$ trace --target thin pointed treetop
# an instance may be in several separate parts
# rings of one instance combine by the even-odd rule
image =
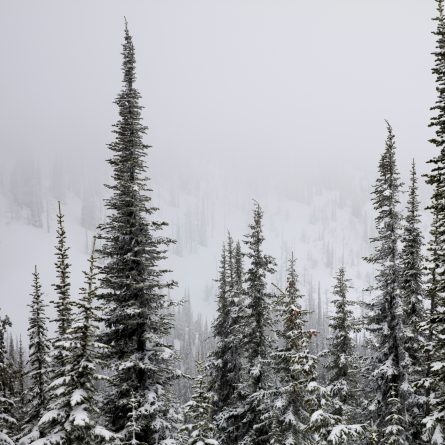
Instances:
[[[423,317],[424,310],[423,303],[423,256],[422,251],[423,241],[423,237],[420,225],[419,201],[416,170],[414,159],[412,163],[404,228],[402,238],[403,247],[401,253],[402,272],[401,283],[403,302],[405,315],[407,319],[416,318],[415,322],[420,322]]]
[[[400,292],[401,270],[399,245],[401,238],[401,216],[399,208],[401,189],[402,185],[396,163],[396,151],[395,138],[391,126],[387,124],[388,134],[385,143],[385,148],[379,162],[378,169],[378,175],[373,192],[373,202],[375,213],[375,223],[377,234],[370,239],[374,246],[374,252],[365,260],[376,266],[375,277],[374,295],[369,307],[366,323],[366,328],[372,337],[372,353],[370,359],[370,367],[371,371],[367,388],[369,392],[368,409],[369,416],[382,428],[387,426],[387,417],[390,409],[389,402],[389,395],[390,389],[394,389],[401,402],[405,404],[410,390],[408,379],[407,356],[404,342],[405,334],[402,323],[402,304]]]
[[[436,30],[432,33],[436,36],[435,64],[432,70],[436,84],[436,100],[434,105],[431,109],[434,113],[429,126],[434,128],[435,135],[430,141],[437,149],[434,157],[428,161],[431,166],[430,172],[426,175],[427,181],[433,188],[431,201],[428,207],[432,214],[432,220],[430,232],[430,240],[428,244],[428,261],[427,265],[428,277],[426,281],[426,294],[429,300],[429,314],[427,322],[428,330],[428,344],[427,352],[429,364],[429,373],[433,382],[429,388],[431,409],[429,414],[423,422],[427,427],[424,435],[429,439],[434,439],[438,443],[443,440],[445,403],[445,393],[444,389],[445,371],[443,364],[445,360],[444,334],[445,318],[445,221],[445,64],[445,27],[444,4],[443,0],[436,0],[437,8],[437,14],[435,18]]]
[[[263,243],[265,239],[263,233],[263,211],[258,203],[254,200],[253,221],[249,226],[251,232],[245,236],[244,243],[248,249],[246,256],[250,262],[250,266],[246,272],[245,278],[247,301],[247,308],[251,311],[252,325],[248,328],[250,331],[247,336],[250,347],[248,360],[252,367],[259,358],[264,359],[267,358],[270,340],[268,334],[268,330],[271,326],[272,322],[270,308],[270,295],[267,290],[266,274],[275,272],[275,259],[271,256],[263,253]]]
[[[177,375],[175,368],[175,353],[171,345],[167,343],[172,325],[171,304],[167,291],[176,284],[166,277],[167,270],[162,269],[161,262],[165,259],[167,248],[174,241],[158,233],[167,223],[153,219],[158,209],[151,204],[150,190],[148,186],[146,155],[149,147],[143,140],[148,130],[142,121],[140,94],[135,87],[135,49],[127,24],[124,33],[122,70],[124,82],[115,102],[118,107],[119,118],[113,129],[114,139],[108,146],[112,154],[108,161],[112,169],[112,183],[107,186],[111,193],[105,204],[107,215],[105,222],[99,226],[99,238],[102,242],[99,252],[104,263],[101,269],[101,299],[104,304],[104,329],[101,335],[102,342],[109,346],[110,390],[105,398],[104,411],[111,431],[127,434],[127,419],[133,408],[131,400],[137,400],[136,412],[140,430],[136,438],[151,445],[169,439],[175,427],[175,406],[170,396],[171,386]],[[145,409],[150,404],[150,410]]]
[[[286,294],[290,300],[291,304],[295,305],[299,309],[301,309],[301,303],[302,295],[299,290],[297,285],[298,281],[298,275],[296,271],[296,259],[292,251],[287,271],[287,285]]]
[[[56,316],[55,321],[57,325],[57,333],[59,338],[63,338],[67,333],[71,324],[72,305],[70,299],[70,268],[68,252],[69,248],[66,243],[66,233],[64,225],[64,216],[61,209],[61,205],[59,200],[58,204],[57,223],[57,245],[55,246],[56,252],[56,261],[55,265],[57,276],[57,282],[53,286],[57,295],[57,299],[53,301],[56,311]]]
[[[136,79],[135,66],[135,51],[133,42],[131,36],[129,32],[127,19],[125,17],[125,43],[124,41],[122,56],[123,54],[123,63],[122,70],[124,75],[123,80],[124,84],[126,84],[129,89],[131,89]]]
[[[439,148],[445,144],[445,92],[444,88],[445,84],[445,55],[444,51],[445,47],[445,27],[444,4],[443,0],[436,0],[437,8],[437,16],[432,20],[436,21],[436,29],[433,33],[436,37],[436,49],[433,54],[435,57],[435,65],[432,70],[433,73],[436,77],[436,87],[437,97],[435,105],[430,109],[436,112],[436,114],[431,120],[430,127],[435,127],[436,136],[429,141]],[[443,159],[443,152],[437,158],[433,158],[430,162],[434,164]]]
[[[27,377],[29,381],[28,396],[27,398],[28,404],[26,415],[25,427],[23,433],[28,434],[34,429],[43,414],[47,401],[47,391],[49,367],[49,358],[50,346],[47,334],[47,326],[48,318],[45,313],[47,305],[43,302],[43,296],[39,273],[36,265],[33,274],[33,278],[30,308],[30,312],[28,332],[29,342],[29,353]]]

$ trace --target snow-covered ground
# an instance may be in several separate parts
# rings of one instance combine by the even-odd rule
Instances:
[[[369,204],[364,196],[361,202],[352,203],[337,191],[313,190],[302,199],[267,197],[261,201],[265,216],[264,222],[265,250],[276,257],[278,264],[277,273],[271,280],[279,285],[283,284],[287,259],[292,250],[298,259],[298,269],[305,293],[316,292],[319,285],[323,299],[329,297],[334,271],[344,263],[355,287],[354,294],[358,299],[369,279],[368,268],[361,258],[368,253],[368,239],[372,225]],[[176,192],[174,197],[170,192],[160,190],[154,193],[154,201],[160,208],[160,216],[170,223],[167,234],[178,239],[178,243],[171,247],[167,264],[179,286],[171,294],[176,298],[182,298],[186,290],[190,292],[194,311],[208,318],[212,318],[215,308],[214,295],[220,249],[229,229],[234,238],[242,240],[251,218],[252,199],[224,192],[214,184],[207,188],[205,184],[196,189]],[[24,333],[27,325],[29,295],[33,268],[36,264],[40,272],[46,298],[49,303],[54,294],[51,285],[55,280],[54,261],[56,200],[45,196],[46,206],[42,214],[43,228],[36,228],[26,222],[26,218],[18,217],[10,198],[1,197],[0,206],[1,211],[0,226],[0,309],[11,316],[15,333]],[[67,238],[70,248],[70,261],[72,265],[72,290],[74,296],[82,283],[82,271],[86,266],[86,260],[93,233],[82,227],[81,220],[82,201],[73,194],[68,194],[63,209],[66,221]]]

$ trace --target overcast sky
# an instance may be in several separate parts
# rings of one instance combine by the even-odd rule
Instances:
[[[431,71],[434,40],[432,36],[434,0],[243,0],[45,1],[0,0],[0,48],[1,58],[0,141],[2,166],[19,154],[33,155],[45,162],[48,157],[70,158],[95,169],[107,155],[105,145],[111,141],[111,125],[116,119],[116,108],[112,103],[120,87],[121,48],[125,15],[136,46],[138,87],[142,93],[145,119],[150,128],[147,142],[153,145],[152,174],[161,181],[180,174],[199,175],[203,168],[230,176],[249,170],[248,176],[258,185],[267,177],[269,183],[288,184],[303,180],[312,181],[332,170],[334,184],[350,171],[373,172],[385,138],[384,119],[390,119],[396,132],[402,171],[414,155],[421,163],[432,154],[427,140],[431,133],[427,126],[434,95],[434,85]]]
[[[284,238],[292,249],[300,242],[297,254],[301,267],[313,267],[306,257],[307,231],[303,209],[278,198],[296,197],[299,190],[316,186],[335,190],[343,199],[357,200],[366,207],[386,135],[385,118],[391,122],[396,132],[400,170],[406,181],[411,158],[416,157],[420,173],[427,171],[425,160],[432,156],[428,123],[435,98],[434,81],[432,74],[434,42],[434,0],[96,0],[90,1],[0,0],[0,191],[26,179],[25,169],[15,168],[17,159],[38,159],[42,167],[60,164],[71,170],[70,178],[88,193],[92,177],[99,189],[106,180],[107,143],[112,142],[112,124],[117,120],[117,109],[113,102],[121,87],[121,52],[125,15],[136,47],[138,87],[142,95],[145,122],[150,129],[145,141],[153,146],[149,159],[152,188],[180,196],[181,207],[160,206],[170,212],[167,219],[183,230],[191,220],[199,221],[199,208],[208,208],[208,220],[220,218],[209,236],[209,248],[199,250],[199,254],[173,258],[174,277],[181,283],[176,295],[181,297],[188,288],[197,300],[216,275],[219,246],[228,228],[238,237],[245,233],[252,197],[265,204],[272,253],[279,256]],[[19,328],[25,327],[29,276],[34,264],[38,264],[49,296],[53,270],[48,254],[54,244],[54,233],[35,232],[19,225],[5,229],[8,234],[0,239],[0,304]],[[80,284],[86,237],[80,226],[69,227],[70,239],[82,240],[72,245],[74,289]],[[339,219],[337,243],[345,236],[354,249],[368,226],[357,227],[357,219]],[[312,256],[322,260],[323,250],[315,241],[307,246]],[[68,205],[70,225],[80,218],[80,211]],[[362,253],[356,251],[350,260],[360,269]],[[312,207],[336,205],[323,200],[309,203]],[[8,224],[8,210],[0,208],[5,218],[0,222]],[[423,190],[422,207],[430,192]],[[48,182],[49,169],[41,175]],[[331,285],[330,278],[325,280],[325,290]],[[314,270],[314,280],[320,280],[320,274]],[[14,182],[8,179],[10,173],[15,172]],[[283,217],[290,208],[289,221]]]

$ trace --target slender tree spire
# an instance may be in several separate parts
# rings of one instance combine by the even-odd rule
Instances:
[[[58,282],[53,285],[58,298],[52,302],[56,310],[56,316],[55,320],[57,333],[56,338],[63,338],[67,333],[71,325],[72,304],[70,298],[70,268],[68,252],[69,248],[66,243],[66,233],[64,225],[64,216],[61,209],[61,204],[59,200],[58,204],[57,223],[57,245],[55,246],[56,252],[56,262],[55,264]]]
[[[219,445],[219,442],[215,439],[216,433],[211,417],[211,413],[212,407],[210,395],[207,389],[208,385],[206,379],[202,362],[197,361],[196,367],[197,371],[197,375],[195,379],[194,389],[194,393],[191,400],[185,406],[185,424],[182,429],[186,435],[185,445]]]
[[[0,443],[7,445],[14,445],[11,439],[16,428],[17,422],[13,415],[15,405],[12,396],[12,383],[13,379],[11,365],[8,359],[6,344],[6,332],[7,328],[12,326],[11,321],[7,315],[0,318]]]
[[[119,120],[114,126],[115,139],[109,146],[112,156],[109,162],[113,169],[113,183],[108,186],[112,194],[105,202],[108,213],[105,223],[101,225],[99,237],[102,241],[100,253],[104,262],[101,277],[102,296],[105,309],[105,328],[102,341],[110,347],[108,364],[111,372],[111,389],[105,398],[104,410],[112,431],[127,436],[128,416],[134,408],[139,424],[136,439],[149,445],[158,444],[165,440],[173,440],[175,427],[174,406],[170,394],[171,385],[177,375],[173,348],[166,341],[172,327],[171,304],[166,291],[175,284],[165,278],[165,271],[160,266],[171,240],[158,234],[167,223],[157,221],[154,217],[157,210],[152,204],[146,176],[146,154],[149,148],[142,140],[148,128],[142,124],[140,94],[134,86],[136,78],[135,65],[135,51],[132,38],[126,25],[124,34],[122,71],[123,75],[122,89],[115,102],[119,111]]]
[[[435,36],[436,37],[435,64],[432,71],[436,79],[436,89],[437,95],[435,104],[431,109],[434,113],[429,126],[435,129],[435,135],[430,141],[437,149],[435,156],[429,161],[432,170],[426,175],[427,183],[431,185],[433,189],[430,205],[428,207],[432,214],[432,222],[428,247],[426,294],[430,302],[430,307],[428,325],[429,346],[427,350],[429,358],[429,367],[428,374],[430,385],[428,390],[429,394],[429,404],[428,415],[424,422],[426,426],[425,437],[429,439],[436,444],[445,441],[445,368],[443,364],[445,360],[445,291],[445,27],[444,4],[443,0],[436,0],[437,8]]]
[[[271,356],[272,340],[271,336],[272,324],[271,308],[272,294],[268,292],[266,279],[268,274],[275,272],[275,259],[263,253],[263,244],[265,239],[263,233],[263,212],[259,204],[255,201],[253,213],[253,222],[249,225],[250,233],[246,235],[244,240],[247,250],[246,256],[250,263],[245,275],[246,315],[244,322],[244,344],[247,352],[246,363],[246,372],[247,378],[243,387],[245,403],[243,425],[245,429],[243,442],[254,445],[269,444],[272,430],[271,400],[267,395],[271,387]]]
[[[370,419],[376,423],[379,430],[383,431],[388,425],[390,413],[395,404],[388,399],[399,398],[400,414],[406,416],[406,402],[409,394],[408,371],[408,361],[404,344],[405,340],[403,327],[402,306],[400,291],[400,256],[399,249],[401,216],[399,210],[399,196],[402,185],[396,163],[396,154],[395,137],[391,126],[387,123],[388,133],[384,151],[380,159],[378,170],[379,174],[373,192],[373,203],[376,214],[375,219],[377,235],[370,240],[374,246],[374,253],[366,260],[376,267],[375,285],[373,289],[376,293],[369,307],[370,311],[367,317],[367,329],[372,335],[372,357],[370,365],[370,380],[368,387],[371,402],[368,406]],[[409,442],[409,431],[403,431],[400,436],[402,440]],[[380,435],[378,443],[384,445],[383,436]]]
[[[410,418],[407,424],[412,431],[413,440],[418,444],[422,439],[422,419],[424,415],[426,403],[424,391],[420,389],[421,384],[426,376],[425,356],[425,334],[423,328],[425,320],[423,271],[424,260],[422,252],[423,242],[423,237],[420,226],[419,204],[416,167],[413,159],[411,170],[407,204],[402,237],[402,247],[400,259],[401,269],[400,285],[403,314],[403,321],[405,341],[405,347],[409,369],[409,377],[412,392],[407,401],[407,408]]]
[[[292,252],[287,271],[287,284],[285,292],[280,291],[275,300],[277,311],[282,323],[277,333],[282,345],[273,355],[274,361],[274,367],[277,377],[277,394],[275,404],[276,408],[273,414],[274,423],[271,443],[275,445],[283,444],[296,445],[311,445],[316,443],[313,432],[309,429],[312,412],[316,404],[312,395],[309,390],[309,384],[315,380],[317,363],[316,357],[309,350],[309,342],[313,332],[306,329],[308,311],[303,309],[301,303],[303,296],[300,291],[296,269],[296,260]]]
[[[213,393],[213,405],[212,416],[217,426],[219,439],[223,445],[236,443],[239,436],[239,420],[236,414],[236,408],[239,401],[239,386],[242,380],[241,376],[243,351],[242,344],[242,323],[240,315],[242,312],[241,303],[242,282],[240,287],[240,276],[242,278],[242,261],[239,257],[240,253],[234,245],[233,240],[229,232],[227,242],[223,246],[220,263],[220,272],[218,282],[218,304],[217,317],[213,326],[213,331],[216,342],[216,349],[212,352],[209,367],[210,372],[209,385]]]
[[[416,169],[414,159],[411,167],[410,183],[402,238],[401,265],[402,263],[401,278],[401,286],[403,306],[405,320],[407,325],[411,325],[412,330],[418,330],[424,316],[423,293],[423,257],[422,253],[423,237],[420,226],[420,220],[418,190]]]
[[[360,370],[358,357],[355,351],[355,346],[353,340],[353,334],[359,331],[359,323],[354,317],[354,313],[352,307],[355,303],[347,298],[350,287],[350,281],[346,276],[345,268],[341,267],[336,275],[332,303],[335,309],[334,315],[330,317],[330,327],[332,331],[332,337],[329,338],[329,344],[328,361],[326,367],[328,371],[328,378],[329,388],[334,398],[334,414],[338,415],[341,419],[342,423],[350,423],[356,421],[359,407],[359,395],[358,391]]]
[[[82,297],[75,303],[78,309],[75,314],[71,327],[67,333],[66,341],[70,346],[66,351],[62,377],[56,376],[49,386],[50,396],[46,408],[46,412],[42,415],[38,424],[41,438],[36,441],[33,445],[79,445],[100,443],[105,439],[115,437],[98,424],[99,410],[99,403],[97,395],[97,382],[100,377],[98,374],[99,366],[102,365],[101,356],[104,346],[96,341],[99,320],[98,311],[95,301],[98,287],[96,283],[97,273],[94,241],[93,250],[89,259],[89,269],[84,273],[85,285],[80,291]]]
[[[32,292],[31,296],[29,324],[28,330],[29,344],[29,355],[27,377],[29,381],[28,402],[25,425],[23,436],[30,434],[33,430],[37,432],[37,425],[46,408],[47,402],[47,388],[49,381],[49,360],[50,344],[47,335],[47,325],[48,319],[45,313],[46,304],[44,302],[40,278],[36,265],[33,274]]]

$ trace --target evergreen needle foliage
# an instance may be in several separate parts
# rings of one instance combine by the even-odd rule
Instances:
[[[151,205],[150,191],[147,186],[145,157],[149,147],[142,141],[147,129],[142,123],[140,95],[136,88],[135,53],[133,41],[126,24],[123,48],[123,86],[115,102],[119,111],[119,119],[114,128],[115,140],[109,145],[112,155],[109,163],[113,169],[113,183],[107,187],[112,192],[105,204],[108,211],[107,219],[100,227],[100,238],[102,242],[100,254],[104,263],[101,274],[102,300],[105,310],[104,314],[105,330],[101,339],[109,348],[108,364],[111,372],[110,390],[106,396],[104,408],[107,416],[109,428],[114,432],[126,436],[128,415],[135,408],[139,424],[136,440],[152,445],[172,442],[178,419],[171,399],[170,388],[178,373],[175,369],[175,354],[172,347],[165,341],[172,327],[171,304],[165,292],[175,284],[166,280],[166,271],[159,266],[171,241],[158,233],[167,224],[154,219],[157,209]]]

